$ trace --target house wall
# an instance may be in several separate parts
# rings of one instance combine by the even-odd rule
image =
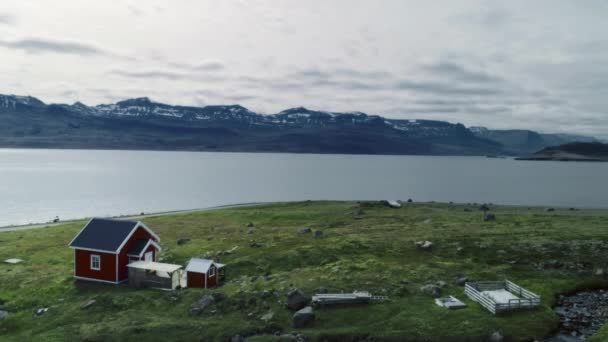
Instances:
[[[129,258],[127,254],[129,250],[135,241],[141,239],[154,239],[143,227],[138,227],[131,237],[119,252],[118,259],[119,281],[123,281],[128,279],[128,270],[126,266],[129,262]],[[156,260],[156,254],[153,259]]]
[[[116,255],[102,252],[97,252],[75,249],[75,276],[113,282],[116,282]],[[90,259],[91,255],[100,255],[100,271],[90,269]]]
[[[217,273],[217,269],[215,265],[212,265],[209,270],[208,272],[207,283],[207,288],[212,288],[217,286],[217,279],[218,277]],[[212,273],[215,275],[211,276],[210,276],[208,275]],[[214,272],[211,271],[213,270]]]
[[[203,273],[187,272],[187,287],[192,288],[201,288],[205,286],[205,274]]]

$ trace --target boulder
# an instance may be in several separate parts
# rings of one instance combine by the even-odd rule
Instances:
[[[448,284],[444,281],[440,281],[436,282],[436,285],[441,288],[445,288],[447,285]]]
[[[308,304],[309,300],[309,298],[305,295],[303,291],[299,289],[294,289],[290,291],[289,291],[287,295],[287,299],[286,304],[289,309],[294,310],[299,310],[303,308]]]
[[[249,234],[253,234],[255,232],[253,228],[249,228],[246,233]]]
[[[411,198],[407,200],[408,203],[412,203],[413,201]]]
[[[87,309],[94,305],[96,302],[96,300],[92,299],[91,299],[81,305],[80,308],[84,310],[85,309]]]
[[[605,273],[604,269],[600,268],[598,268],[597,270],[596,268],[595,275],[596,276],[604,276],[605,274]]]
[[[491,213],[485,213],[484,216],[483,220],[486,221],[495,221],[496,219],[496,218],[495,214]]]
[[[183,245],[187,243],[192,240],[189,238],[185,238],[185,237],[183,238],[178,238],[176,241],[177,245]]]
[[[270,311],[269,312],[261,316],[260,319],[266,322],[271,321],[274,317],[274,312]]]
[[[212,296],[214,301],[217,302],[224,300],[226,297],[227,296],[223,293],[219,292],[215,292],[210,295]]]
[[[308,234],[312,232],[311,228],[310,227],[306,227],[298,230],[298,234]]]
[[[191,305],[190,310],[190,314],[193,315],[198,315],[211,305],[212,305],[214,301],[215,301],[213,296],[211,295],[206,295]]]
[[[315,230],[314,233],[314,237],[321,237],[322,235],[322,231],[318,230]]]
[[[314,313],[312,307],[308,306],[301,309],[294,313],[293,318],[293,327],[296,328],[303,328],[310,325],[313,322],[315,318]]]
[[[545,211],[548,212],[552,212],[556,210],[553,208],[546,208]]]
[[[455,280],[455,284],[459,286],[464,286],[468,281],[468,277],[464,276],[466,277],[460,277]]]
[[[503,335],[499,332],[497,331],[492,334],[489,339],[490,342],[503,342],[504,340],[504,339]]]
[[[433,243],[429,241],[417,241],[415,244],[418,249],[427,251],[431,251],[433,248]]]
[[[435,284],[428,284],[420,288],[420,291],[425,294],[428,295],[433,296],[431,297],[437,298],[441,296],[441,288]]]
[[[48,311],[48,307],[44,307],[42,308],[38,308],[34,313],[35,316],[40,316],[47,312]]]
[[[247,224],[247,227],[252,228],[250,227],[254,227],[254,223],[250,222]]]
[[[0,310],[0,320],[2,320],[8,317],[9,313],[6,311],[4,311]]]
[[[481,211],[488,211],[491,209],[485,204],[484,204],[480,206],[479,209]]]
[[[242,336],[240,335],[236,335],[234,336],[229,340],[232,342],[244,342],[245,340],[246,339]]]
[[[260,248],[264,246],[262,243],[256,242],[251,242],[249,246],[252,248]]]

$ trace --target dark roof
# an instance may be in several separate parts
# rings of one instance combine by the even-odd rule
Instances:
[[[133,244],[129,250],[127,254],[130,255],[135,255],[139,256],[142,251],[146,245],[148,243],[149,239],[137,239]]]
[[[101,219],[95,218],[89,222],[70,244],[70,247],[79,248],[93,249],[111,252],[116,252],[124,241],[138,224],[138,222],[130,221],[106,219]]]

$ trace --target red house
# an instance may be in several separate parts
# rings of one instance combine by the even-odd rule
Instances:
[[[160,238],[141,222],[94,218],[87,223],[74,239],[70,242],[69,247],[74,249],[74,277],[77,279],[117,284],[128,280],[128,264],[134,261],[156,261],[157,254],[162,250],[159,244]]]
[[[225,265],[217,263],[210,259],[192,258],[186,267],[187,281],[187,287],[213,288],[222,284],[224,277],[224,269]]]

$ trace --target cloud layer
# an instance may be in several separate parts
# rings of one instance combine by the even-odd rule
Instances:
[[[105,103],[136,96],[149,96],[158,101],[195,105],[239,103],[255,111],[273,113],[296,106],[335,111],[362,111],[400,119],[419,118],[445,120],[495,128],[529,128],[547,132],[568,132],[608,137],[608,67],[605,62],[608,57],[608,5],[602,1],[589,1],[584,5],[568,1],[541,0],[533,2],[518,0],[501,3],[457,0],[438,3],[408,0],[360,1],[287,0],[279,2],[268,0],[185,1],[151,0],[144,5],[134,0],[121,0],[114,3],[74,0],[42,4],[13,0],[7,0],[0,15],[0,52],[3,58],[0,68],[7,88],[3,92],[34,95],[49,101],[71,102],[78,100],[92,104]]]

